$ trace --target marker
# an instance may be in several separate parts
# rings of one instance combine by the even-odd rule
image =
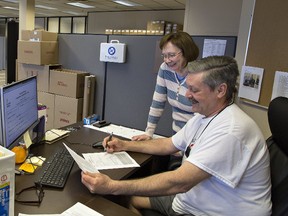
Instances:
[[[109,136],[109,138],[107,142],[106,143],[105,147],[107,150],[108,146],[108,142],[112,140],[113,132],[111,132]]]

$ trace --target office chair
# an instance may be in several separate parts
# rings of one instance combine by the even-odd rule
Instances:
[[[282,97],[277,97],[270,102],[268,109],[268,119],[270,130],[272,135],[266,140],[268,147],[270,155],[271,180],[272,184],[271,198],[272,200],[272,216],[288,216],[288,125],[288,98]]]

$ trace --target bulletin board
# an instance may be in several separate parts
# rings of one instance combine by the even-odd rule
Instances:
[[[268,107],[271,99],[272,92],[275,73],[277,71],[287,72],[288,70],[288,14],[287,16],[288,1],[278,0],[256,0],[255,5],[253,18],[245,65],[255,67],[264,68],[264,72],[263,77],[259,100],[257,104],[261,106]]]

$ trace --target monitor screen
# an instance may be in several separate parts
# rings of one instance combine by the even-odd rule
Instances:
[[[23,80],[12,83],[1,88],[1,120],[2,118],[1,127],[1,137],[2,145],[10,150],[16,143],[14,143],[20,139],[25,132],[31,128],[38,120],[38,111],[37,88],[37,80],[36,75]]]

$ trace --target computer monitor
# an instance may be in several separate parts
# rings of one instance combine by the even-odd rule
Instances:
[[[0,94],[1,121],[0,128],[0,141],[3,146],[9,149],[11,149],[18,144],[24,133],[28,130],[32,128],[32,126],[37,124],[38,120],[38,110],[37,87],[37,79],[35,75],[26,79],[15,82],[1,87]]]

